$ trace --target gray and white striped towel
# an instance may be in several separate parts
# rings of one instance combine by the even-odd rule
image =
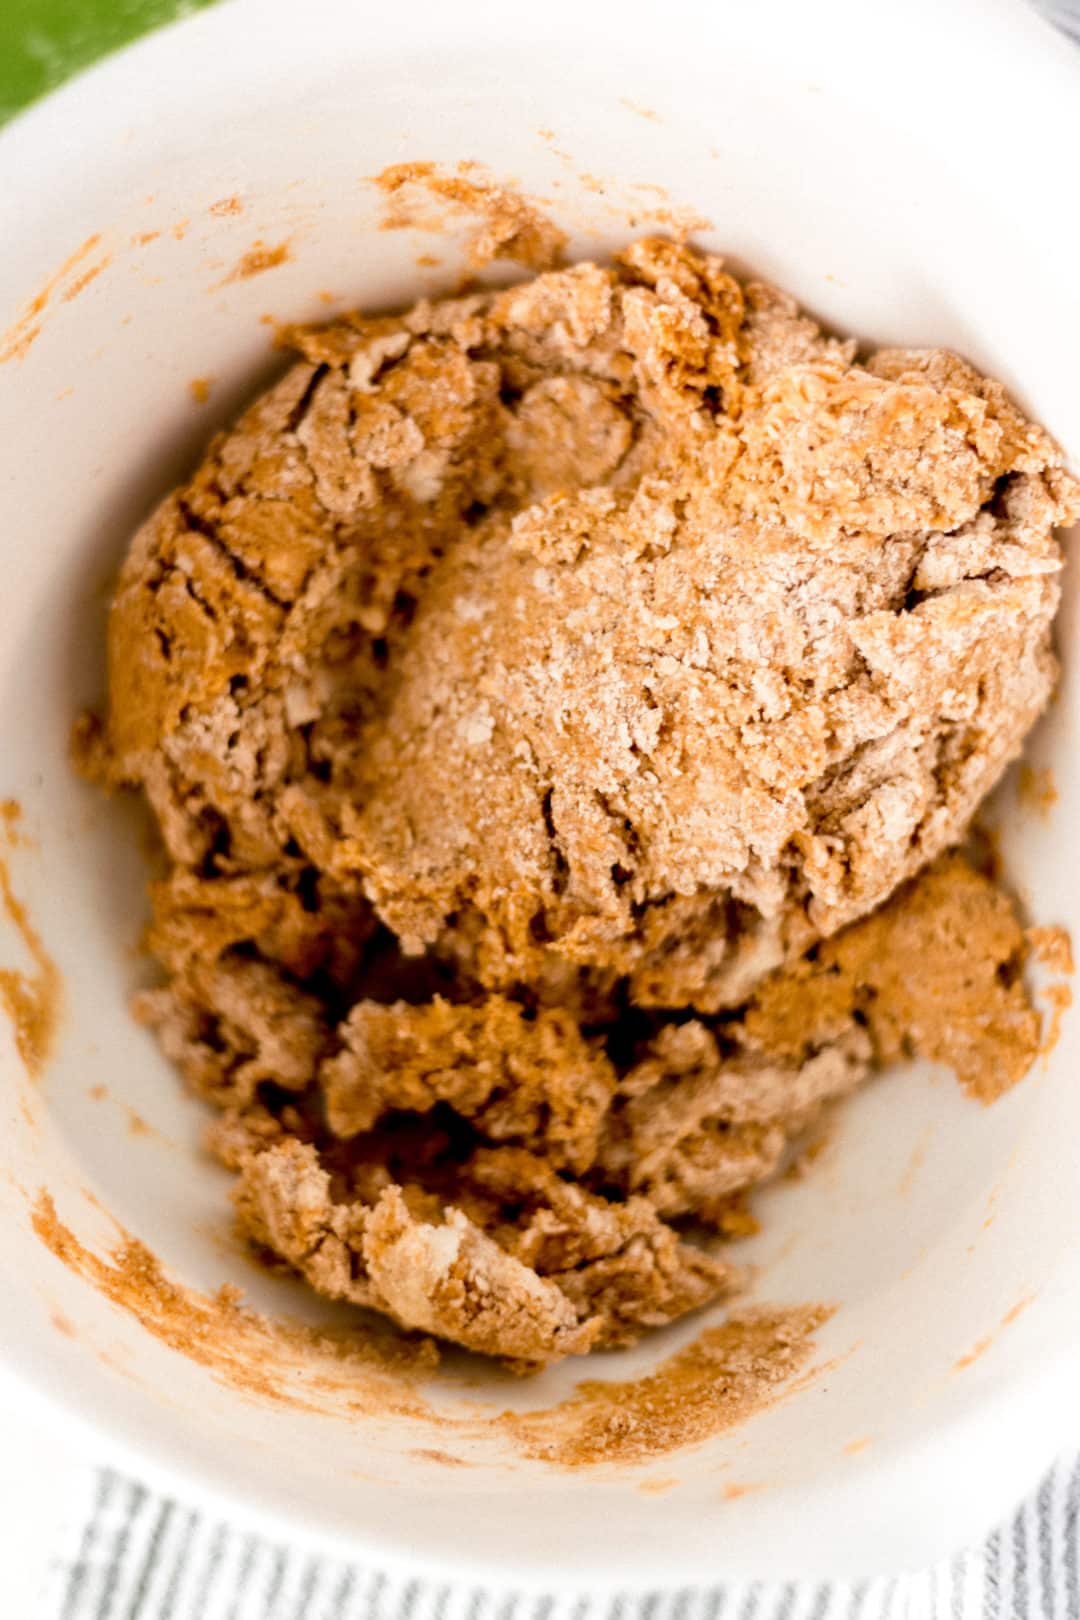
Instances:
[[[576,1598],[389,1577],[368,1565],[315,1558],[242,1531],[110,1471],[87,1471],[60,1548],[49,1569],[42,1620],[1030,1620],[1080,1620],[1080,1460],[1080,1455],[1061,1460],[1012,1520],[990,1535],[983,1546],[925,1572],[853,1585],[757,1582]]]
[[[1080,42],[1080,0],[1037,0],[1038,7],[1052,21],[1075,40]]]

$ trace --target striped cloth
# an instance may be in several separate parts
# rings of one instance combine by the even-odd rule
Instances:
[[[575,1598],[393,1578],[362,1564],[308,1557],[288,1547],[244,1532],[110,1471],[89,1471],[73,1502],[62,1543],[48,1573],[42,1620],[1030,1620],[1080,1620],[1080,1455],[1060,1461],[1030,1500],[979,1549],[926,1572],[851,1585],[758,1582]]]
[[[1037,0],[1038,6],[1048,18],[1078,42],[1080,42],[1080,0]]]

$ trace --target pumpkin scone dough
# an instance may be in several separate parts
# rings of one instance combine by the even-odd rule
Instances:
[[[323,1293],[524,1368],[633,1339],[729,1292],[739,1281],[716,1238],[748,1230],[747,1191],[779,1170],[794,1139],[879,1064],[911,1050],[952,1064],[969,1090],[990,1098],[1022,1075],[1038,1047],[1039,1025],[1022,980],[1023,934],[1009,902],[953,850],[1047,702],[1057,672],[1050,641],[1062,559],[1054,530],[1080,516],[1078,489],[1049,435],[1022,415],[999,386],[945,351],[857,351],[820,331],[782,292],[729,276],[718,257],[643,238],[605,267],[583,262],[518,285],[288,333],[298,357],[133,539],[110,612],[108,712],[78,732],[83,765],[108,784],[140,788],[157,815],[168,868],[151,886],[150,946],[164,974],[135,1008],[195,1090],[219,1111],[209,1142],[236,1178],[236,1217],[248,1237]]]

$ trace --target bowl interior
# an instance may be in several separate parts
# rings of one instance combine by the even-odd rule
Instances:
[[[0,1020],[0,1270],[13,1303],[0,1325],[6,1355],[36,1383],[98,1417],[124,1444],[295,1523],[433,1561],[500,1564],[517,1578],[558,1567],[574,1581],[869,1570],[927,1558],[982,1526],[1053,1451],[1058,1387],[1077,1351],[1080,1273],[1072,1239],[1080,1209],[1071,1145],[1080,1126],[1078,1033],[1067,1015],[1056,1048],[1019,1089],[988,1111],[966,1100],[949,1077],[917,1065],[879,1079],[845,1108],[812,1175],[762,1196],[763,1233],[746,1246],[757,1301],[836,1304],[815,1351],[818,1374],[779,1405],[702,1447],[640,1465],[566,1475],[522,1455],[481,1420],[504,1407],[536,1408],[570,1393],[582,1370],[566,1364],[523,1386],[458,1363],[427,1391],[433,1411],[407,1413],[390,1387],[294,1347],[266,1348],[269,1390],[244,1386],[141,1323],[45,1251],[29,1220],[34,1198],[47,1187],[64,1221],[93,1250],[115,1241],[117,1221],[190,1289],[236,1283],[256,1306],[318,1322],[342,1319],[290,1283],[255,1271],[228,1238],[227,1177],[197,1151],[205,1115],[126,1010],[146,968],[138,953],[146,869],[139,812],[75,780],[67,754],[73,716],[101,697],[103,620],[111,582],[132,530],[222,423],[280,367],[266,322],[397,305],[456,283],[470,221],[452,212],[415,229],[384,230],[385,200],[370,178],[392,162],[471,160],[540,199],[571,234],[572,256],[604,255],[638,233],[699,214],[695,239],[780,282],[823,319],[870,342],[946,344],[1005,380],[1069,447],[1080,447],[1079,357],[1066,252],[1033,253],[1023,231],[1001,231],[1001,198],[1026,183],[1026,218],[1050,217],[1055,175],[1028,175],[1024,159],[1046,130],[1017,145],[993,134],[973,166],[960,110],[942,103],[933,128],[903,110],[904,40],[880,67],[880,95],[851,73],[851,51],[813,52],[790,7],[790,38],[743,18],[721,37],[697,7],[674,8],[710,48],[697,54],[628,26],[615,50],[603,42],[604,7],[578,25],[579,51],[564,50],[558,5],[531,45],[467,5],[451,35],[433,6],[425,45],[405,44],[391,23],[328,9],[326,38],[298,42],[272,8],[253,40],[237,7],[196,19],[90,75],[0,140],[0,174],[13,176],[21,242],[0,267],[0,397],[6,444],[0,483],[0,794],[21,804],[21,840],[4,854],[13,888],[63,977],[63,1010],[55,1054],[35,1084]],[[1028,756],[1054,773],[1054,809],[1025,806],[1010,780],[996,806],[1007,872],[1034,921],[1080,927],[1071,831],[1080,816],[1080,763],[1066,744],[1080,705],[1072,648],[1080,605],[1071,579],[1060,625],[1066,678]],[[1060,90],[1041,34],[993,7],[989,43],[946,29],[945,51],[970,45],[989,76],[1009,28],[1022,32],[1049,117]],[[589,1362],[590,1377],[636,1377],[698,1331],[693,1322],[624,1355]],[[33,970],[24,936],[0,917],[0,966]],[[857,1548],[838,1528],[871,1500],[877,1509]],[[253,250],[277,264],[248,277],[233,274]],[[72,161],[93,141],[90,173]]]

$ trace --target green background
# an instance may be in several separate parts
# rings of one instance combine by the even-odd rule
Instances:
[[[200,8],[209,0],[0,0],[0,123],[88,63],[157,26]]]

